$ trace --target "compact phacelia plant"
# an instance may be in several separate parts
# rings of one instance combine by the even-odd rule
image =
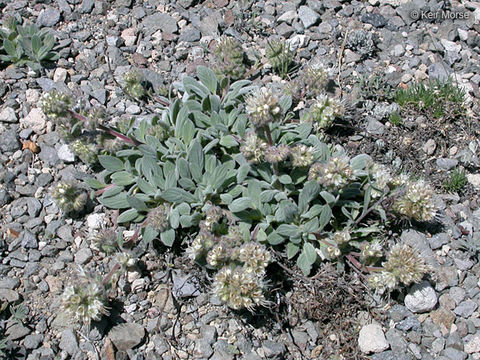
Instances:
[[[233,81],[240,79],[245,74],[246,68],[244,64],[244,53],[240,42],[233,37],[223,36],[217,42],[214,50],[215,60],[215,71],[218,76],[227,77]]]
[[[102,284],[93,279],[86,279],[76,284],[66,286],[62,295],[62,309],[68,317],[83,324],[90,325],[91,321],[98,321],[104,315],[108,315],[109,312],[105,306],[106,302],[105,288]]]
[[[159,111],[158,119],[142,121],[120,134],[131,139],[131,146],[111,154],[99,155],[98,160],[105,170],[95,179],[86,179],[87,183],[97,190],[98,201],[106,207],[120,210],[117,223],[129,223],[138,228],[133,241],[149,242],[157,238],[165,246],[186,247],[189,258],[214,273],[214,292],[233,309],[248,308],[268,303],[264,291],[268,284],[269,268],[273,250],[287,261],[293,261],[305,275],[309,275],[319,262],[328,260],[348,264],[368,273],[382,264],[384,253],[381,240],[383,224],[399,215],[428,222],[435,214],[433,195],[424,182],[413,181],[404,176],[393,176],[388,169],[376,164],[366,153],[350,157],[341,147],[332,147],[322,141],[312,121],[303,122],[291,114],[292,96],[275,93],[270,87],[258,88],[249,81],[242,80],[228,84],[219,80],[213,70],[198,66],[198,81],[188,75],[174,85],[179,96]],[[161,123],[169,137],[148,135],[148,128]]]
[[[88,200],[88,195],[86,191],[79,188],[76,184],[72,183],[64,182],[59,182],[53,189],[51,194],[58,207],[65,213],[69,213],[73,211],[77,211],[78,212],[82,210],[86,204]]]

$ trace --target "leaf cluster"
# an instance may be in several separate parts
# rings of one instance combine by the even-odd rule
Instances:
[[[40,30],[35,24],[29,24],[19,25],[14,18],[9,18],[6,29],[0,29],[0,59],[3,63],[7,64],[11,63],[17,65],[27,65],[33,70],[40,70],[45,63],[57,60],[60,54],[52,50],[54,46],[55,42],[53,35],[49,31],[49,29],[45,28]]]

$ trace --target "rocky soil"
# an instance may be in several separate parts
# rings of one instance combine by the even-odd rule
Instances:
[[[50,1],[0,0],[2,18],[15,14],[55,33],[60,60],[37,74],[24,67],[9,67],[0,71],[0,209],[2,237],[0,241],[0,301],[9,305],[0,315],[0,335],[6,340],[5,359],[326,359],[480,359],[480,267],[478,263],[480,224],[478,192],[480,188],[478,120],[480,89],[480,3],[475,1],[377,0],[296,0],[292,1],[174,0],[64,0]],[[63,217],[49,193],[58,180],[81,180],[93,170],[82,164],[61,140],[38,106],[40,95],[53,89],[72,91],[85,104],[106,106],[110,122],[125,116],[140,118],[150,116],[141,105],[128,99],[114,80],[130,69],[139,69],[155,88],[167,86],[185,74],[194,74],[196,66],[213,64],[212,46],[221,35],[233,36],[241,41],[252,69],[251,78],[259,82],[281,81],[263,57],[268,39],[284,38],[296,52],[297,68],[319,63],[331,71],[332,94],[344,100],[349,130],[329,134],[329,140],[340,144],[353,154],[368,151],[376,160],[432,180],[437,187],[438,222],[428,227],[415,224],[393,235],[418,248],[437,275],[387,299],[374,298],[355,277],[343,278],[327,267],[322,270],[325,281],[294,278],[290,296],[320,294],[336,293],[336,298],[320,297],[316,305],[307,301],[301,317],[281,306],[253,314],[231,311],[209,292],[207,275],[183,258],[176,258],[155,249],[137,249],[138,265],[118,280],[116,297],[111,301],[111,315],[87,329],[75,326],[59,312],[60,296],[65,284],[76,280],[79,267],[88,272],[102,274],[110,268],[109,260],[90,247],[89,233],[111,223],[116,215],[93,201],[87,214],[75,219]],[[374,73],[381,78],[385,88],[407,87],[415,81],[451,78],[467,92],[467,113],[444,132],[438,131],[423,117],[412,114],[400,128],[387,121],[390,105],[376,93],[365,101],[361,96],[372,89],[357,84]],[[462,193],[446,193],[441,186],[452,170],[460,166],[467,170],[468,185]],[[324,305],[334,303],[336,308],[321,312]],[[449,14],[456,19],[444,19],[440,14]]]

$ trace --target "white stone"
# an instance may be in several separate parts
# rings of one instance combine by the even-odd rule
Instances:
[[[104,214],[92,214],[87,217],[87,222],[88,228],[92,230],[101,228],[104,221]]]
[[[291,38],[292,39],[287,40],[287,42],[291,51],[294,51],[300,48],[307,46],[309,41],[310,41],[310,37],[305,35],[296,35]]]
[[[26,95],[26,99],[27,103],[31,104],[36,103],[39,101],[40,97],[40,95],[38,91],[34,89],[27,89],[25,93]]]
[[[480,174],[467,174],[467,179],[476,189],[480,190]]]
[[[441,39],[440,41],[444,47],[446,51],[450,51],[458,53],[461,49],[461,45],[449,40],[445,39]]]
[[[468,31],[458,28],[457,30],[458,32],[459,37],[462,41],[466,41],[468,38]]]
[[[124,39],[126,47],[127,46],[131,46],[135,44],[137,38],[136,36],[136,32],[134,28],[128,28],[124,30],[123,30],[121,34],[121,37]]]
[[[0,121],[3,122],[13,123],[17,121],[17,117],[13,108],[9,107],[6,107],[6,108],[0,111]]]
[[[64,144],[60,146],[57,151],[58,157],[65,162],[68,163],[74,162],[75,158],[75,154],[71,151],[70,147],[66,144]]]
[[[295,10],[289,10],[291,11],[287,11],[280,16],[277,20],[279,23],[284,22],[288,23],[289,24],[296,18],[297,14]]]
[[[62,68],[57,68],[54,73],[53,78],[54,81],[57,82],[65,82],[67,75],[67,70]]]
[[[376,324],[370,324],[362,327],[360,331],[358,341],[359,347],[362,352],[367,354],[372,353],[379,353],[389,348],[389,345],[386,339],[383,331],[380,325]]]
[[[20,124],[25,128],[31,128],[34,132],[38,134],[42,133],[46,125],[46,117],[42,111],[38,108],[33,108],[26,117],[22,120],[20,120]]]
[[[421,313],[426,312],[432,310],[436,306],[438,299],[435,291],[428,281],[421,282],[423,283],[413,285],[410,289],[408,293],[405,298],[405,305],[408,309],[414,313]]]
[[[480,335],[476,335],[478,336],[473,337],[469,342],[465,344],[464,349],[465,352],[470,354],[475,353],[479,353],[480,351]]]

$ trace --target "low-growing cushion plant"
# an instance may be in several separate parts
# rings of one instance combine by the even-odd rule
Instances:
[[[412,248],[404,244],[396,244],[388,250],[381,236],[385,223],[398,217],[422,221],[432,221],[436,212],[431,188],[424,181],[412,181],[404,175],[393,175],[389,169],[374,163],[366,153],[351,157],[340,148],[330,146],[319,139],[322,126],[315,126],[315,118],[302,123],[292,111],[291,95],[279,95],[268,87],[257,87],[245,79],[230,84],[219,82],[215,73],[206,67],[198,66],[198,81],[188,75],[174,85],[179,94],[151,123],[145,120],[119,134],[129,147],[108,154],[98,155],[98,160],[104,169],[97,179],[91,178],[85,181],[97,191],[99,202],[108,208],[119,209],[118,223],[135,224],[137,230],[130,242],[160,240],[164,246],[186,249],[191,259],[215,272],[214,292],[233,309],[248,308],[267,304],[268,264],[279,257],[295,263],[304,275],[310,275],[321,261],[334,261],[340,265],[346,263],[371,276],[369,282],[379,293],[418,281],[428,272],[428,267]],[[161,137],[148,130],[154,127],[162,127]]]

